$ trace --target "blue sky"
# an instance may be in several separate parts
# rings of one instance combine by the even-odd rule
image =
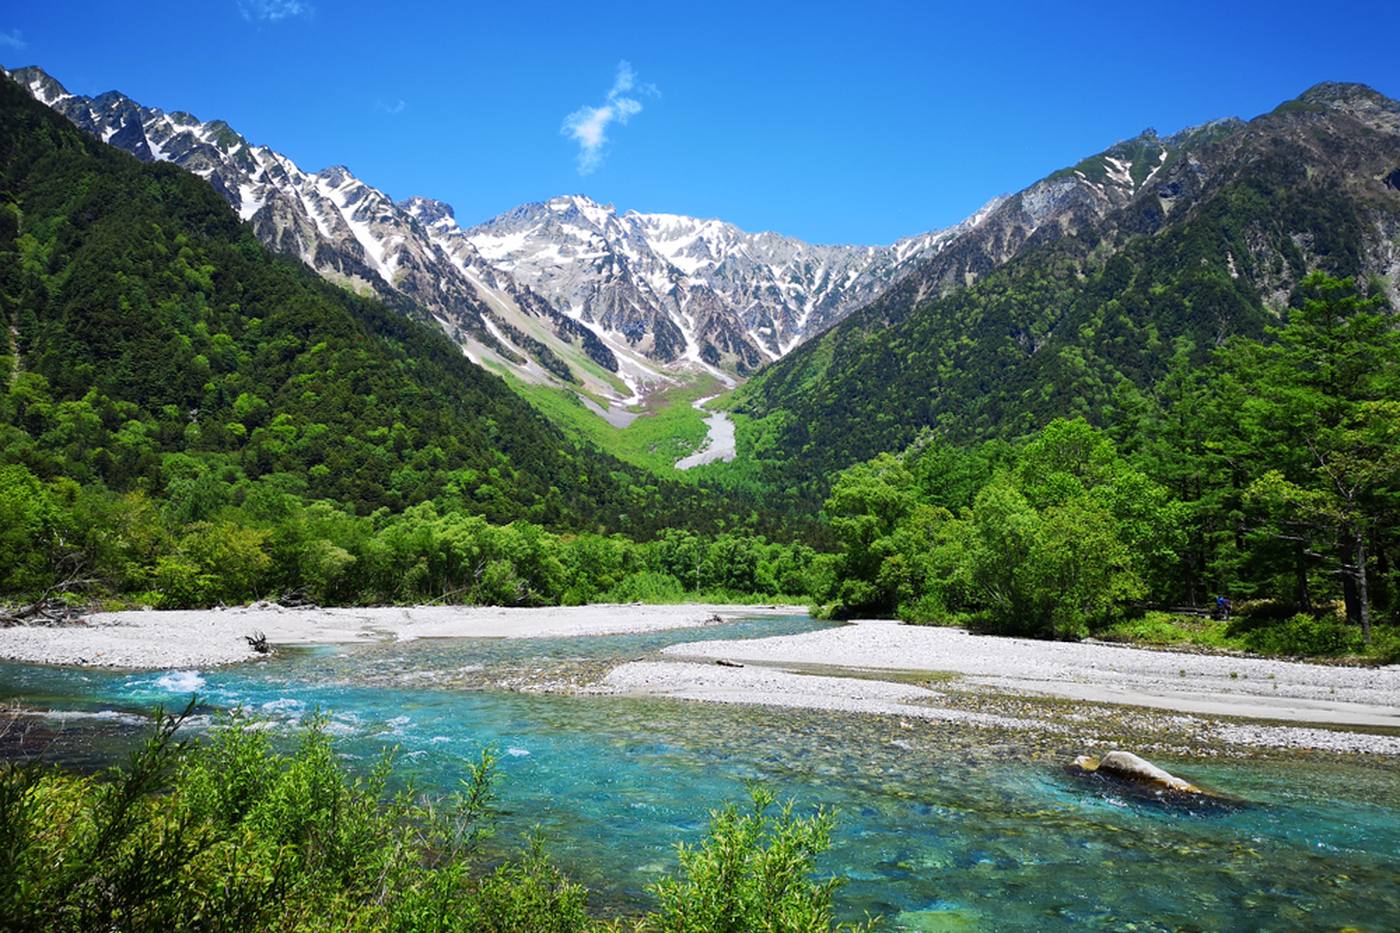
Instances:
[[[1048,4],[822,3],[459,3],[226,0],[80,3],[54,0],[0,10],[0,63],[39,64],[79,94],[118,88],[145,104],[226,120],[252,141],[283,151],[309,171],[339,162],[398,199],[418,193],[451,202],[464,224],[487,218],[523,202],[576,191],[620,207],[724,218],[752,230],[771,229],[820,242],[880,243],[957,221],[995,194],[1014,190],[1151,125],[1163,133],[1225,115],[1254,116],[1324,79],[1361,81],[1400,97],[1400,3],[1140,3]]]

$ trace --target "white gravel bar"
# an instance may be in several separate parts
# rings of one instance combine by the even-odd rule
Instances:
[[[745,617],[802,613],[802,607],[684,605],[593,605],[578,607],[518,608],[441,606],[325,609],[289,609],[273,605],[217,610],[145,610],[95,614],[84,625],[57,627],[21,626],[0,629],[0,659],[49,664],[163,669],[231,664],[256,657],[244,637],[262,631],[273,645],[328,644],[423,638],[543,638],[636,633],[698,626]]]
[[[878,714],[1016,728],[1031,728],[1032,722],[1004,716],[938,707],[939,693],[921,686],[868,679],[799,674],[772,668],[738,668],[682,662],[658,662],[641,661],[627,663],[611,670],[590,692],[610,694],[654,696],[701,701]]]
[[[830,668],[870,672],[949,673],[963,675],[963,681],[1007,693],[1026,693],[1102,703],[1122,704],[1214,716],[1228,716],[1305,724],[1400,729],[1400,666],[1361,668],[1143,649],[1097,643],[1057,642],[975,635],[961,629],[914,626],[871,620],[793,636],[677,644],[666,649],[666,653],[682,657],[720,659],[792,669]]]

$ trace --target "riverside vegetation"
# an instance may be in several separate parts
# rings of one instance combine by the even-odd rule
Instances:
[[[793,539],[795,520],[692,483],[668,480],[570,440],[498,379],[468,362],[445,336],[411,319],[412,309],[386,307],[329,285],[296,262],[269,254],[203,179],[165,164],[149,165],[92,140],[6,81],[0,83],[0,304],[7,325],[0,356],[0,592],[21,601],[53,590],[167,606],[204,606],[288,593],[324,602],[442,600],[536,604],[614,598],[676,599],[682,591],[773,592],[785,589],[811,549],[768,542],[765,528]],[[652,539],[665,530],[672,536],[642,553],[628,541]]]
[[[556,869],[535,838],[505,860],[489,852],[496,776],[492,751],[466,764],[460,793],[433,801],[392,783],[394,756],[389,752],[367,774],[352,775],[339,763],[333,743],[319,723],[308,726],[290,751],[280,751],[252,721],[234,717],[198,743],[176,741],[184,716],[158,716],[154,735],[126,764],[90,778],[13,762],[0,768],[0,825],[7,843],[0,852],[0,915],[13,931],[159,930],[572,931],[652,931],[656,933],[857,929],[832,920],[832,900],[838,881],[811,881],[815,857],[829,846],[831,814],[799,816],[757,786],[747,806],[732,805],[711,814],[709,830],[698,844],[678,847],[678,870],[655,881],[656,909],[642,917],[599,919],[589,913],[587,892]]]
[[[915,622],[963,622],[1005,633],[1071,638],[1089,635],[1289,654],[1397,656],[1400,572],[1391,558],[1400,540],[1400,340],[1374,298],[1359,295],[1352,283],[1316,275],[1305,281],[1297,311],[1265,340],[1236,339],[1217,352],[1210,367],[1191,367],[1186,346],[1155,397],[1109,431],[1059,419],[1023,441],[957,446],[928,433],[900,454],[884,454],[839,473],[823,511],[834,550],[737,531],[708,535],[672,527],[645,541],[588,532],[555,532],[525,520],[495,525],[448,494],[395,512],[383,507],[365,515],[331,499],[308,501],[293,477],[277,472],[251,477],[219,453],[173,452],[154,459],[164,481],[121,491],[71,478],[86,467],[50,456],[52,478],[42,479],[23,462],[0,467],[0,584],[11,593],[39,592],[78,572],[127,601],[192,608],[291,592],[320,603],[441,601],[510,605],[576,604],[596,600],[665,602],[692,598],[805,600],[834,615],[896,615]],[[71,432],[83,404],[36,403],[30,381],[9,395],[18,422],[42,426],[38,442],[12,428],[31,451],[64,449],[46,439]],[[1160,609],[1201,603],[1217,592],[1231,593],[1241,611],[1230,624],[1194,624]],[[84,447],[82,457],[108,463],[109,447]]]
[[[1400,338],[1378,297],[1359,294],[1354,284],[1318,273],[1304,281],[1289,321],[1260,340],[1237,338],[1218,350],[1207,367],[1190,366],[1191,347],[1183,345],[1155,394],[1107,431],[1083,421],[1056,420],[1021,444],[992,441],[960,448],[927,434],[900,454],[884,454],[840,474],[825,508],[842,548],[822,594],[839,613],[894,613],[912,621],[968,621],[1004,632],[1065,638],[1101,633],[1297,654],[1339,654],[1369,650],[1385,660],[1399,657],[1396,550],[1400,545]],[[1166,615],[1142,616],[1148,608],[1205,602],[1213,593],[1228,593],[1239,602],[1240,615],[1229,627],[1173,626]]]

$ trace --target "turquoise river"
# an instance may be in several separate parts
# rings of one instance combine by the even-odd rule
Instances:
[[[844,918],[883,915],[886,929],[1047,929],[1084,926],[1115,929],[1400,929],[1400,766],[1394,759],[1297,755],[1202,761],[1162,759],[1169,768],[1249,801],[1243,809],[1203,813],[1163,809],[1070,778],[1062,765],[1083,749],[1018,734],[936,723],[904,724],[889,717],[808,713],[777,709],[514,691],[509,684],[604,668],[607,662],[644,656],[674,642],[793,633],[825,624],[788,616],[646,635],[526,640],[457,639],[287,651],[268,661],[209,671],[128,672],[0,664],[2,698],[44,711],[45,755],[83,768],[109,763],[131,746],[152,706],[179,707],[196,691],[206,714],[241,706],[290,726],[316,709],[326,714],[347,761],[369,762],[388,744],[400,748],[402,772],[426,790],[455,788],[464,761],[489,744],[502,756],[500,842],[539,827],[559,863],[593,890],[599,910],[624,912],[646,905],[646,883],[674,865],[674,842],[699,838],[709,808],[743,798],[745,783],[759,778],[803,808],[835,807],[840,824],[823,869],[849,878],[839,897]]]

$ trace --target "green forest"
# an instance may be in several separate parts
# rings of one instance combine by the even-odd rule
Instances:
[[[163,606],[204,606],[288,595],[344,603],[448,599],[530,605],[601,598],[667,598],[684,589],[736,593],[777,592],[807,560],[808,548],[770,544],[762,535],[794,521],[700,486],[665,479],[568,438],[494,376],[471,364],[446,337],[400,312],[329,285],[297,262],[268,254],[204,180],[167,164],[148,165],[91,139],[5,80],[0,185],[0,305],[8,325],[0,365],[0,590],[25,600],[61,584],[67,592]]]
[[[901,450],[928,428],[957,443],[1022,438],[1057,417],[1082,417],[1099,426],[1130,424],[1173,365],[1206,366],[1214,349],[1234,335],[1257,339],[1279,322],[1279,307],[1297,303],[1296,286],[1314,267],[1340,278],[1359,276],[1377,196],[1393,211],[1393,191],[1382,186],[1379,196],[1351,182],[1357,160],[1380,157],[1362,141],[1299,122],[1297,113],[1262,116],[1259,131],[1245,130],[1223,142],[1208,133],[1196,134],[1186,155],[1231,166],[1218,186],[1169,211],[1161,198],[1145,198],[1071,234],[1034,237],[1017,257],[965,287],[928,294],[913,275],[822,335],[762,371],[737,391],[731,404],[747,417],[740,434],[740,451],[750,473],[769,486],[793,489],[814,504],[823,500],[835,471],[883,452]],[[1382,292],[1382,284],[1361,281],[1368,294]]]
[[[578,393],[483,370],[409,298],[359,295],[263,244],[209,181],[166,162],[147,163],[85,134],[10,80],[0,80],[0,631],[7,633],[0,714],[0,931],[290,930],[749,933],[1067,926],[1231,927],[1280,901],[1285,920],[1361,909],[1391,875],[1383,756],[1397,754],[1389,665],[1400,664],[1400,329],[1393,301],[1400,238],[1400,104],[1386,102],[1383,133],[1340,106],[1302,105],[1178,134],[1169,153],[1151,132],[1106,154],[1049,177],[1096,190],[1035,233],[1007,221],[995,246],[939,285],[932,252],[885,294],[735,385],[719,369],[659,386],[624,369],[636,417],[617,429]],[[249,625],[290,608],[427,605],[457,609],[286,613],[296,622],[349,616],[340,647]],[[480,629],[463,606],[558,607],[600,603],[741,605],[638,612],[615,606]],[[738,458],[675,470],[708,434],[701,398],[734,417]],[[136,613],[111,625],[150,655],[115,650],[101,611],[248,608],[247,612]],[[622,61],[605,113],[625,124],[633,73]],[[575,378],[547,347],[518,332],[556,377]],[[1179,650],[1176,654],[1048,643],[1091,640]],[[94,636],[99,649],[57,653],[61,637]],[[804,811],[779,792],[823,802]]]
[[[930,430],[899,454],[886,453],[839,473],[824,509],[841,549],[817,597],[840,614],[893,614],[917,622],[962,622],[999,632],[1057,638],[1111,635],[1293,654],[1357,654],[1372,644],[1383,658],[1400,658],[1400,569],[1400,337],[1379,296],[1365,297],[1352,282],[1316,273],[1304,280],[1289,321],[1258,340],[1235,338],[1213,353],[1205,366],[1194,365],[1195,347],[1180,339],[1160,383],[1109,429],[1097,429],[1082,419],[1056,419],[1018,444],[995,440],[961,447]],[[1209,605],[1218,594],[1231,599],[1238,613],[1229,625],[1184,627],[1171,622],[1172,608]]]
[[[1329,255],[1353,255],[1359,221],[1345,200],[1316,196],[1283,160],[1263,161],[1189,220],[1097,262],[1092,241],[1066,237],[917,313],[886,320],[898,297],[877,304],[739,390],[740,434],[753,456],[682,482],[601,452],[585,435],[570,437],[413,314],[352,295],[262,247],[202,179],[167,165],[145,165],[82,134],[4,81],[0,205],[0,300],[8,323],[0,401],[0,589],[11,603],[57,597],[86,605],[198,608],[267,598],[324,604],[447,602],[531,606],[607,601],[794,600],[830,616],[884,615],[1054,638],[1115,637],[1293,654],[1394,654],[1400,610],[1400,341],[1378,285],[1314,273],[1294,289],[1287,321],[1277,320],[1219,259],[1266,215],[1330,232]],[[1235,619],[1205,621],[1196,613],[1223,595],[1236,605]],[[1049,341],[1025,359],[1019,334]]]

